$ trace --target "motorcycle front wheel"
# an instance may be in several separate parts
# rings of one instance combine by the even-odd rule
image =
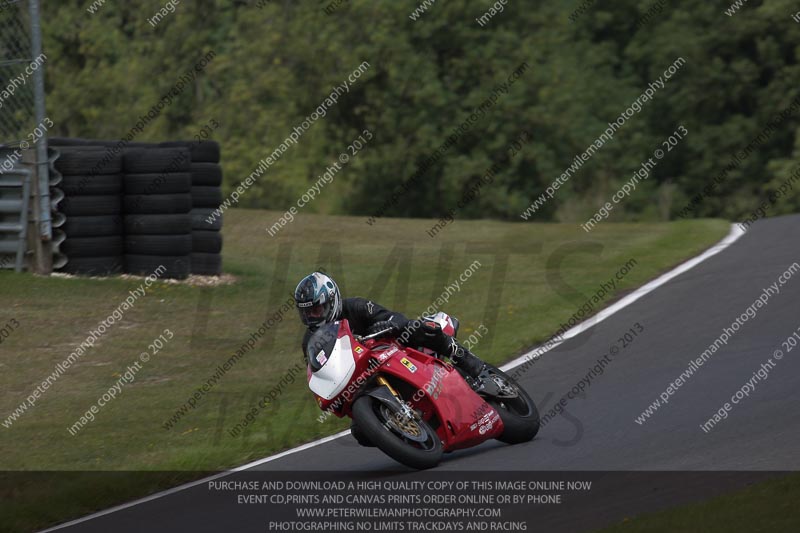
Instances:
[[[437,434],[424,420],[417,418],[408,418],[399,407],[390,406],[371,396],[365,395],[355,401],[352,410],[352,417],[362,434],[387,455],[404,465],[420,470],[435,467],[441,460],[443,453],[442,444]]]

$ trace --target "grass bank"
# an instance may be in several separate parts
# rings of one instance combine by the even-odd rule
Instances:
[[[294,310],[276,322],[221,376],[219,369],[280,309],[301,277],[320,267],[333,275],[346,295],[368,297],[411,316],[424,310],[472,265],[478,264],[442,308],[461,319],[463,338],[483,325],[489,331],[475,351],[491,363],[505,362],[551,334],[626,263],[637,261],[614,290],[617,296],[636,287],[720,240],[728,232],[728,223],[718,220],[697,220],[660,224],[603,224],[588,235],[573,225],[458,221],[444,228],[434,239],[425,233],[436,221],[384,219],[369,227],[361,217],[302,216],[270,238],[265,231],[281,214],[275,212],[238,209],[225,214],[224,270],[238,278],[235,284],[204,288],[156,282],[95,344],[8,427],[0,426],[0,470],[145,471],[186,472],[154,483],[151,477],[116,490],[64,491],[57,486],[49,493],[46,516],[41,499],[26,502],[20,496],[44,490],[41,485],[13,493],[17,511],[9,511],[6,495],[0,522],[22,529],[83,514],[197,474],[234,466],[346,428],[345,420],[316,421],[319,410],[307,390],[303,373],[286,378],[300,359],[301,326]],[[0,276],[0,326],[13,319],[19,324],[0,347],[0,422],[6,419],[79,344],[141,284],[141,280],[48,278],[2,272]],[[98,413],[74,437],[67,429],[122,377],[166,328],[174,335]],[[280,386],[280,395],[235,438],[228,433],[264,395]],[[189,399],[216,375],[217,379],[189,406]]]

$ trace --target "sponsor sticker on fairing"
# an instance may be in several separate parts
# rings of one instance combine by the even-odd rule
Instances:
[[[414,373],[417,371],[417,367],[408,359],[404,357],[401,359],[401,363],[412,373]]]
[[[382,362],[386,361],[387,359],[395,353],[399,351],[399,350],[395,345],[391,348],[383,352],[379,355],[379,361]]]

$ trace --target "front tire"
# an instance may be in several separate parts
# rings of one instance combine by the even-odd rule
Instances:
[[[507,395],[500,397],[487,398],[487,402],[498,411],[504,426],[504,431],[496,440],[510,444],[516,444],[530,441],[536,436],[540,427],[540,419],[537,407],[528,393],[512,378],[505,373],[492,365],[486,364],[488,372],[495,379],[504,382],[508,391],[515,393],[517,397],[511,397]]]
[[[371,396],[363,395],[353,404],[352,415],[354,422],[364,436],[382,451],[395,460],[409,467],[422,470],[434,467],[440,462],[443,452],[442,444],[437,434],[424,420],[416,419],[411,422],[419,430],[422,441],[414,441],[409,438],[393,423],[391,415],[399,411],[391,410],[386,404]]]
[[[375,444],[371,442],[358,425],[354,421],[351,425],[351,434],[354,439],[362,446],[367,447],[375,447]]]

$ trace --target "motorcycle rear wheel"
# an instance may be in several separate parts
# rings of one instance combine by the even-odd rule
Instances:
[[[434,430],[423,420],[417,419],[408,422],[416,426],[420,433],[421,442],[412,440],[405,436],[387,413],[391,412],[384,403],[371,396],[365,395],[357,399],[352,408],[352,417],[362,434],[381,450],[393,459],[409,467],[421,470],[435,467],[441,460],[443,453],[442,443]]]
[[[528,393],[515,380],[499,369],[486,363],[487,370],[502,381],[517,394],[516,398],[489,398],[485,400],[497,410],[504,425],[504,431],[496,440],[510,444],[516,444],[530,441],[536,436],[540,427],[540,419],[537,407]]]

